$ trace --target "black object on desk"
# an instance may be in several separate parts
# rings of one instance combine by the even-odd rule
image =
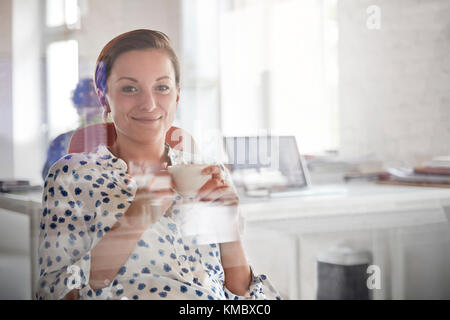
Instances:
[[[367,271],[372,259],[371,253],[367,251],[357,250],[345,247],[338,247],[318,255],[317,260],[318,287],[317,292],[317,300],[371,300],[372,296],[367,285],[368,276]]]
[[[19,192],[23,191],[40,190],[42,187],[39,185],[30,185],[30,182],[27,180],[15,180],[9,179],[11,180],[0,180],[0,192]]]

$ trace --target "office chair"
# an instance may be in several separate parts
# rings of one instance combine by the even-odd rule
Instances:
[[[117,136],[115,128],[113,123],[105,123],[95,124],[76,130],[72,136],[69,144],[68,153],[75,153],[90,152],[99,145],[103,144],[108,147],[112,146]],[[180,128],[172,126],[166,134],[166,143],[168,143],[171,148],[181,151],[192,153],[197,150],[194,140],[191,135],[184,130]]]

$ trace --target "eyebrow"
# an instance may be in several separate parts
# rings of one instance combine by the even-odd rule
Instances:
[[[135,82],[137,82],[137,80],[131,77],[129,77],[123,76],[125,77],[120,77],[117,81],[117,82],[124,79],[129,80]]]
[[[122,77],[120,77],[117,81],[117,82],[123,79],[129,80],[134,82],[138,82],[135,78],[124,76]],[[158,81],[166,78],[169,79],[171,78],[168,76],[163,76],[156,79],[156,81]]]

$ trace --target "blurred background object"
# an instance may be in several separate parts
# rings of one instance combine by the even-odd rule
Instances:
[[[103,109],[100,104],[97,96],[92,78],[84,78],[79,81],[72,95],[72,101],[79,117],[79,128],[94,124],[103,122]],[[42,171],[42,177],[44,181],[50,168],[55,162],[68,153],[69,144],[75,130],[71,130],[71,131],[60,134],[51,142],[47,152],[47,158]]]
[[[341,246],[328,249],[329,250],[317,254],[318,281],[317,300],[371,300],[371,292],[367,285],[369,277],[367,270],[372,260],[370,251],[356,250],[349,247]]]

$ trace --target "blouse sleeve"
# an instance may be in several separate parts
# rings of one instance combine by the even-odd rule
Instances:
[[[252,266],[250,266],[252,276],[252,280],[248,290],[248,296],[240,296],[234,294],[224,286],[225,297],[230,300],[282,300],[280,295],[269,280],[266,275],[260,274],[256,276],[254,270]]]
[[[110,207],[100,206],[99,202],[106,197],[100,194],[105,192],[100,188],[92,188],[92,182],[97,178],[93,169],[88,171],[90,175],[74,170],[63,161],[59,161],[52,167],[44,185],[43,200],[43,210],[41,218],[39,244],[38,248],[40,277],[37,287],[36,299],[62,299],[73,289],[80,289],[80,296],[85,298],[94,297],[98,299],[106,298],[108,293],[101,289],[94,291],[89,286],[90,263],[91,251],[96,244],[120,217],[122,213],[114,212],[109,213]],[[127,205],[123,204],[120,208],[126,209]]]

